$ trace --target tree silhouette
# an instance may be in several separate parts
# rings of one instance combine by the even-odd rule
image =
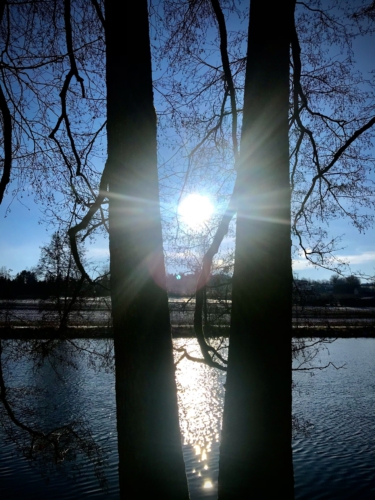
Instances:
[[[77,307],[80,298],[82,298],[82,286],[84,282],[84,278],[80,273],[74,261],[69,242],[68,235],[57,231],[52,235],[50,243],[41,247],[41,253],[37,269],[37,274],[45,280],[45,300],[40,300],[40,310],[44,310],[44,320],[57,312],[59,320],[59,332],[63,334],[68,326],[69,317],[73,307]],[[80,252],[81,258],[82,261],[82,252]],[[54,307],[51,309],[51,302]]]
[[[233,282],[231,328],[219,474],[219,498],[269,498],[276,487],[281,497],[293,498],[293,472],[291,442],[291,353],[292,274],[290,250],[290,203],[288,139],[289,45],[295,5],[294,0],[274,5],[271,11],[265,2],[253,0],[251,4],[240,159],[238,165],[236,249]]]
[[[147,498],[155,496],[162,498],[188,498],[187,486],[179,430],[176,389],[162,241],[157,172],[156,143],[156,118],[153,102],[151,62],[147,2],[135,2],[128,6],[125,21],[112,1],[106,2],[106,50],[108,161],[101,181],[108,187],[109,213],[110,260],[112,309],[115,353],[117,418],[120,463],[119,472],[121,497],[126,499],[129,491],[137,491],[140,496]],[[124,50],[124,32],[126,37],[126,49]]]
[[[102,2],[51,1],[44,3],[3,4],[0,13],[6,72],[0,97],[4,135],[4,175],[0,186],[2,195],[10,178],[11,164],[18,170],[20,186],[29,181],[46,203],[50,218],[68,225],[72,253],[83,280],[90,281],[78,251],[77,233],[82,241],[100,227],[109,230],[112,308],[115,351],[117,412],[120,465],[120,494],[124,499],[130,491],[138,491],[146,497],[157,495],[163,498],[183,498],[188,497],[178,422],[177,401],[162,244],[156,156],[156,118],[153,101],[147,2],[136,2],[126,8],[125,27],[119,8],[109,1],[105,3],[105,15]],[[98,169],[91,156],[101,153],[101,141],[105,124],[107,118],[108,157],[98,191]],[[9,134],[7,110],[13,111],[12,135]],[[43,184],[37,170],[46,173]],[[55,190],[64,194],[58,203]],[[60,253],[55,251],[54,262],[58,262]],[[156,449],[160,460],[154,460]]]

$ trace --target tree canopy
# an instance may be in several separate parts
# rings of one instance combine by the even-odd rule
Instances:
[[[0,189],[2,196],[10,178],[12,192],[18,189],[20,198],[34,195],[43,205],[46,219],[67,227],[81,224],[88,211],[93,217],[82,226],[79,238],[87,238],[108,229],[107,202],[104,196],[98,199],[100,178],[106,159],[106,122],[104,12],[102,2],[43,1],[4,2],[1,12],[1,37],[3,41],[1,94],[3,174]],[[296,255],[302,254],[316,264],[339,270],[341,263],[335,260],[335,250],[340,249],[340,234],[334,234],[326,223],[345,216],[361,231],[368,229],[373,221],[373,137],[372,126],[374,122],[373,81],[355,62],[359,41],[373,32],[371,2],[316,1],[307,3],[297,2],[291,55],[289,133],[291,147],[292,225]],[[182,253],[189,254],[198,267],[203,254],[196,251],[202,238],[179,224],[176,237],[176,202],[188,192],[199,190],[211,196],[217,206],[204,244],[207,249],[229,199],[236,175],[235,161],[238,156],[243,104],[248,6],[240,2],[164,2],[150,3],[150,21],[155,105],[158,119],[159,178],[165,239],[171,260]]]

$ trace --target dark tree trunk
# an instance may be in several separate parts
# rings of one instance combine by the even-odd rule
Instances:
[[[128,2],[120,10],[117,2],[107,0],[106,5],[106,20],[108,135],[108,161],[105,172],[110,194],[109,214],[111,287],[115,344],[117,421],[120,463],[119,470],[121,498],[142,498],[181,499],[188,498],[188,494],[178,419],[177,399],[167,295],[165,288],[165,275],[159,201],[156,150],[156,117],[153,105],[152,79],[147,0]]]
[[[291,300],[292,290],[288,129],[289,55],[290,27],[293,19],[294,1],[274,2],[251,0],[244,111],[238,179],[239,194],[230,343],[219,474],[219,499],[250,499],[293,498],[293,472],[291,442]]]

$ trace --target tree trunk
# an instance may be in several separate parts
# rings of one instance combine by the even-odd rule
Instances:
[[[107,0],[106,5],[106,19],[108,142],[108,160],[105,173],[109,188],[110,263],[116,372],[117,423],[120,461],[119,470],[121,497],[176,499],[188,498],[187,486],[178,419],[177,399],[167,295],[165,287],[165,275],[159,201],[156,152],[156,118],[153,102],[151,62],[147,5],[147,0],[126,3],[124,15],[115,2]]]
[[[230,342],[219,473],[219,499],[267,499],[276,498],[293,499],[293,473],[291,439],[291,369],[292,287],[288,129],[289,55],[290,27],[293,19],[294,1],[268,3],[263,0],[251,0],[243,125],[237,183],[239,191]]]

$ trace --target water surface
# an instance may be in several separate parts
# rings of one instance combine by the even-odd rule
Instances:
[[[90,429],[94,441],[99,444],[106,460],[100,470],[107,479],[107,490],[102,489],[95,474],[95,468],[83,453],[77,452],[74,461],[67,451],[66,459],[42,474],[37,460],[32,463],[22,457],[22,446],[27,447],[30,443],[19,441],[19,450],[7,436],[6,429],[0,427],[0,490],[2,499],[51,499],[64,500],[81,498],[118,499],[117,456],[114,379],[113,372],[95,368],[89,357],[74,356],[71,346],[61,346],[62,352],[71,363],[59,369],[46,362],[36,372],[31,362],[23,359],[9,361],[4,374],[8,385],[15,390],[14,394],[21,412],[18,416],[36,427],[50,428],[77,421],[84,429]],[[310,436],[297,436],[293,442],[296,500],[322,500],[375,499],[375,339],[340,339],[329,346],[329,351],[323,351],[315,362],[323,367],[330,361],[345,368],[338,370],[331,366],[323,371],[315,371],[313,376],[306,372],[294,372],[294,380],[297,384],[293,399],[293,411],[298,417],[308,419],[312,424]],[[183,448],[188,480],[192,499],[216,498],[220,430],[224,392],[225,375],[204,365],[190,362],[185,358],[177,364],[177,378]],[[177,360],[182,354],[181,348],[186,348],[191,355],[199,356],[195,340],[175,340],[175,346],[181,350],[176,352]],[[104,349],[104,340],[91,341],[91,348]],[[6,351],[3,356],[6,362]]]

